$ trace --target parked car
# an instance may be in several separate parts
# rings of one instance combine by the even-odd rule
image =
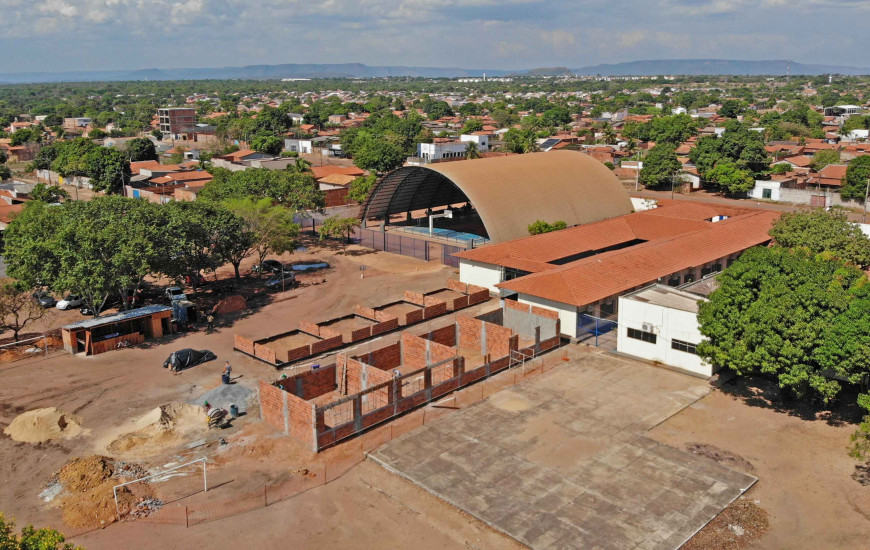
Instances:
[[[283,288],[292,288],[297,285],[297,281],[293,272],[285,272],[283,278],[280,274],[273,277],[266,281],[266,287],[270,290],[280,290]]]
[[[268,259],[263,261],[260,265],[256,265],[251,269],[256,273],[268,273],[279,274],[283,271],[289,271],[289,268],[285,268],[283,264],[280,261],[272,259]]]
[[[82,306],[79,311],[83,315],[93,315],[93,311],[86,305],[82,305]]]
[[[171,302],[179,300],[185,300],[187,299],[186,295],[181,287],[173,286],[166,289],[165,295],[169,300]]]
[[[54,307],[57,302],[56,299],[47,292],[43,291],[33,293],[33,297],[43,308],[49,308]]]
[[[80,296],[72,294],[61,300],[57,302],[55,307],[60,310],[65,310],[82,306],[84,302],[83,298]]]

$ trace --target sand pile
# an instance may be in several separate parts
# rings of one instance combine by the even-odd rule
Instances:
[[[111,523],[117,519],[113,488],[118,484],[141,477],[147,473],[138,465],[123,464],[117,463],[109,457],[95,455],[71,460],[53,477],[51,483],[60,483],[63,487],[63,494],[60,504],[64,522],[71,527],[94,527]],[[136,508],[141,499],[153,499],[153,491],[147,483],[140,483],[117,489],[118,501],[122,515]],[[135,473],[131,478],[122,474],[129,472]]]
[[[171,403],[156,408],[134,422],[132,431],[125,433],[112,441],[106,448],[110,453],[123,453],[135,450],[139,452],[156,452],[165,447],[176,443],[186,435],[207,429],[206,419],[204,409],[200,406],[183,403]]]
[[[231,384],[223,384],[194,400],[192,403],[203,406],[206,401],[210,403],[213,407],[223,408],[229,410],[231,405],[236,405],[243,412],[247,411],[250,402],[254,395],[254,391],[237,383]]]
[[[34,443],[40,443],[54,439],[75,437],[81,433],[81,419],[58,408],[44,408],[31,410],[18,415],[3,432],[16,441]]]

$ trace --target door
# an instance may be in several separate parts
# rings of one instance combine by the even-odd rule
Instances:
[[[825,208],[826,206],[826,195],[811,195],[811,200],[810,204],[812,207]]]

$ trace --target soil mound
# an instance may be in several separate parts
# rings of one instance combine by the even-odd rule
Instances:
[[[81,433],[81,419],[58,408],[43,408],[25,412],[17,416],[3,432],[15,441],[33,443],[39,443],[63,437],[67,438],[74,437]]]
[[[248,406],[254,395],[254,391],[239,384],[223,384],[201,396],[192,402],[203,407],[206,401],[214,407],[229,409],[231,405],[236,405],[243,412],[247,411]]]
[[[88,457],[76,458],[67,463],[51,480],[49,484],[60,483],[63,491],[60,505],[64,522],[71,527],[95,527],[107,524],[117,520],[113,488],[118,484],[144,476],[147,472],[140,465],[117,462],[106,456],[93,455]],[[137,509],[138,503],[145,499],[153,499],[153,491],[147,483],[139,483],[117,489],[118,502],[122,515]]]
[[[185,435],[203,429],[207,427],[204,409],[198,406],[184,403],[170,403],[154,409],[134,422],[134,430],[124,434],[109,443],[107,450],[112,453],[123,453],[135,450],[158,450],[168,445],[174,444]]]

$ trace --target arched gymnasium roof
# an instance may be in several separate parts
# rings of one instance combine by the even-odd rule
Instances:
[[[432,164],[425,167],[411,166],[400,168],[388,174],[378,182],[362,209],[362,218],[384,218],[388,215],[470,201],[477,211],[486,229],[491,242],[497,243],[528,236],[528,226],[538,220],[550,222],[565,221],[569,226],[594,222],[633,212],[628,194],[613,173],[603,164],[589,156],[576,151],[555,151]]]

